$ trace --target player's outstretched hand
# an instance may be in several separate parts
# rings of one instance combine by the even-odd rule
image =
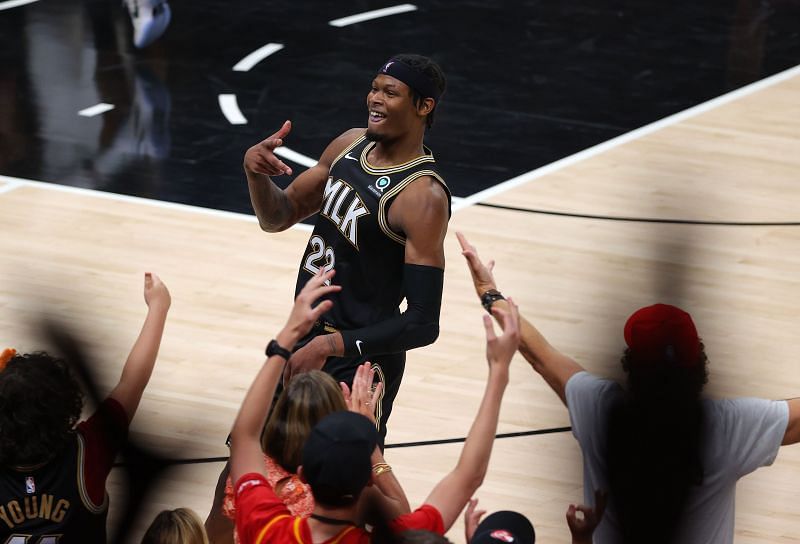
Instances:
[[[593,508],[583,505],[578,505],[570,504],[566,513],[566,519],[572,535],[572,540],[573,544],[591,544],[592,540],[592,534],[601,521],[605,510],[607,499],[607,493],[600,490],[595,490],[595,507]],[[578,517],[578,512],[582,512],[582,517]]]
[[[248,149],[244,158],[244,167],[246,171],[270,176],[275,175],[292,175],[292,169],[280,160],[274,153],[274,149],[283,145],[285,138],[291,130],[291,121],[287,120],[277,132],[255,145]]]
[[[490,289],[496,289],[496,284],[492,272],[495,262],[491,260],[485,265],[478,256],[476,248],[470,244],[462,232],[455,232],[462,249],[462,254],[466,259],[472,278],[475,290],[479,297]]]
[[[478,497],[469,500],[464,515],[465,541],[467,544],[471,541],[478,526],[481,518],[486,512],[486,510],[477,510]]]
[[[144,298],[148,308],[157,308],[163,310],[167,310],[171,304],[171,296],[166,286],[155,273],[146,272],[144,275]]]
[[[508,298],[508,310],[502,309],[495,304],[492,308],[492,314],[500,325],[502,333],[499,337],[495,334],[493,322],[490,316],[484,314],[483,319],[486,332],[486,356],[490,366],[498,365],[507,368],[519,345],[520,338],[519,309],[512,298]]]
[[[326,285],[335,275],[335,269],[326,270],[322,268],[309,280],[297,296],[293,307],[285,326],[279,336],[292,340],[290,345],[287,341],[287,346],[293,345],[309,331],[318,318],[332,307],[333,302],[327,299],[313,306],[318,299],[328,294],[341,290],[341,286],[335,285]]]
[[[374,370],[370,362],[366,362],[358,366],[352,385],[352,392],[345,382],[340,382],[340,386],[342,390],[348,410],[354,412],[361,414],[368,418],[372,423],[376,422],[375,412],[382,392],[383,385],[380,381],[373,390],[372,386],[374,379]]]

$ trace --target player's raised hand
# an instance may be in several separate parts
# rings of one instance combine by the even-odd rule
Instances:
[[[478,256],[476,248],[468,242],[465,236],[460,232],[455,232],[462,249],[462,254],[466,259],[472,278],[475,290],[479,297],[490,289],[496,289],[496,284],[492,274],[492,270],[494,266],[494,261],[490,260],[488,264],[485,265]]]
[[[292,169],[285,164],[275,155],[274,149],[283,145],[285,138],[291,130],[291,121],[287,120],[277,132],[248,149],[244,158],[244,167],[246,171],[270,176],[275,175],[292,175]]]
[[[147,271],[144,276],[144,296],[146,304],[150,308],[158,306],[162,309],[168,309],[171,303],[171,297],[166,285],[162,282],[158,276]]]

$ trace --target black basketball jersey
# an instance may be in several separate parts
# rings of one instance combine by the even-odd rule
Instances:
[[[450,191],[437,171],[434,157],[426,146],[422,156],[403,164],[381,168],[370,165],[366,157],[375,144],[362,135],[344,150],[332,163],[324,190],[321,209],[300,266],[296,289],[296,295],[319,268],[332,266],[337,270],[332,282],[343,289],[329,297],[335,304],[322,318],[335,327],[344,330],[363,327],[388,318],[399,313],[399,306],[405,295],[403,291],[403,266],[405,258],[405,235],[392,230],[388,221],[388,211],[393,201],[402,190],[420,177],[429,176],[441,183],[450,200]]]
[[[102,505],[93,505],[86,488],[83,473],[85,444],[84,439],[79,433],[75,433],[75,438],[52,460],[43,466],[30,470],[24,470],[0,467],[0,544],[47,544],[106,543],[107,496]]]

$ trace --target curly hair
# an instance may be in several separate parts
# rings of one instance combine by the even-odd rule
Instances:
[[[412,54],[400,54],[392,56],[392,59],[401,62],[423,74],[433,82],[440,94],[440,98],[436,102],[433,109],[429,112],[426,118],[426,126],[429,130],[433,124],[435,111],[446,89],[447,84],[445,74],[439,65],[431,59],[422,55]],[[424,98],[412,88],[411,93],[412,100],[415,106],[419,106],[420,101]]]
[[[0,374],[0,466],[15,466],[36,464],[46,461],[63,448],[74,432],[74,427],[80,417],[83,406],[83,394],[78,383],[70,371],[65,361],[43,352],[15,355]]]
[[[282,392],[269,417],[262,435],[262,449],[288,472],[295,473],[302,460],[302,450],[307,438],[315,424],[324,417],[333,412],[347,409],[342,392],[336,381],[323,371],[316,370],[293,377],[286,389]]]
[[[627,349],[621,361],[627,376],[627,390],[624,401],[614,406],[609,416],[607,460],[611,495],[616,504],[624,543],[648,542],[665,544],[673,542],[692,488],[702,484],[704,476],[702,460],[702,441],[703,411],[700,395],[708,377],[706,353],[701,342],[699,359],[693,364],[681,364],[668,358],[645,359]],[[653,531],[652,512],[659,512],[658,530]]]

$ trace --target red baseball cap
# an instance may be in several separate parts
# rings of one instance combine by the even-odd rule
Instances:
[[[680,366],[689,367],[699,363],[701,346],[695,325],[690,315],[686,312],[674,306],[665,304],[656,304],[638,309],[628,319],[624,328],[624,334],[625,342],[634,354],[661,359],[672,359]]]

